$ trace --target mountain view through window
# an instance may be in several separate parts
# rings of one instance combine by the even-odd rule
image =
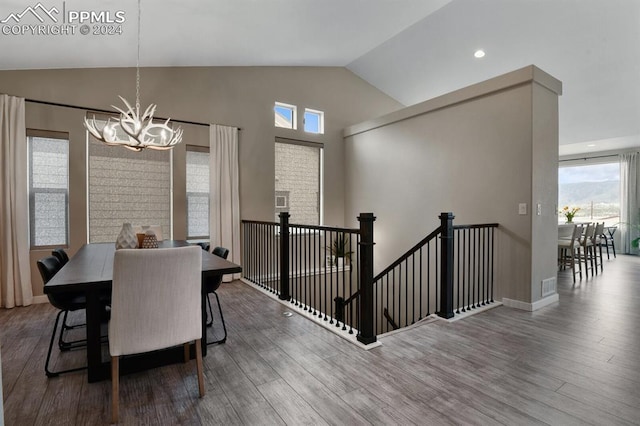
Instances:
[[[574,222],[600,222],[604,221],[606,225],[614,225],[619,222],[620,206],[620,172],[619,163],[595,164],[580,166],[559,167],[559,211],[566,206],[570,209],[579,208],[574,218]],[[566,219],[563,214],[559,214],[559,223],[564,223]]]

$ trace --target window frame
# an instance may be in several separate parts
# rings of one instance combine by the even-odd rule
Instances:
[[[172,239],[174,234],[174,154],[173,150],[163,151],[154,151],[154,153],[167,153],[169,157],[167,161],[168,183],[168,213],[167,228],[159,221],[151,220],[150,223],[142,223],[129,219],[126,220],[136,226],[147,224],[160,225],[165,239]],[[91,240],[92,234],[91,230],[92,220],[91,203],[92,199],[91,186],[91,162],[92,154],[91,145],[93,141],[99,146],[103,145],[90,134],[88,130],[85,130],[85,146],[86,152],[85,163],[86,203],[85,207],[86,221],[86,243],[100,242]],[[93,119],[106,121],[110,119],[116,120],[120,117],[116,114],[104,112],[99,112],[88,110],[84,116],[88,119]],[[127,152],[126,148],[119,146],[113,146],[108,149],[113,149],[116,153],[119,149],[123,149]],[[120,159],[122,158],[116,155],[113,158]],[[114,237],[117,236],[117,232]]]
[[[278,128],[288,129],[293,130],[297,130],[297,106],[295,105],[285,103],[276,101],[273,108],[274,114],[274,126]],[[282,108],[290,110],[292,115],[291,123],[291,127],[281,126],[277,125],[275,121],[277,114],[276,108]]]
[[[186,240],[210,240],[211,236],[211,229],[209,229],[209,235],[201,235],[195,236],[189,234],[189,196],[196,194],[205,194],[198,192],[188,192],[186,189],[186,171],[187,167],[186,154],[185,155],[185,198],[186,206],[185,204],[186,224]],[[186,145],[186,152],[194,152],[205,153],[210,155],[210,149],[207,147],[192,145]],[[209,203],[208,208],[208,219],[210,223],[211,207],[211,189],[209,186],[209,191],[207,194],[207,199]],[[209,168],[209,174],[211,171]]]
[[[318,149],[319,160],[318,205],[318,225],[321,226],[324,224],[324,145],[323,143],[307,141],[296,139],[276,137],[274,143],[274,151],[277,143],[310,147]],[[290,202],[289,195],[287,198],[287,204],[286,211],[290,211]],[[278,208],[276,206],[274,197],[274,212],[276,212]],[[278,195],[276,189],[274,196]],[[275,155],[274,157],[274,167],[275,165]]]
[[[557,200],[558,223],[564,223],[560,212],[563,207],[560,198],[560,179],[559,175],[561,169],[565,168],[586,167],[602,165],[619,164],[618,154],[615,155],[606,155],[591,157],[584,157],[574,158],[571,156],[559,159],[558,164],[558,202]],[[622,205],[621,194],[619,194],[618,218],[620,218]],[[607,218],[593,218],[593,221],[603,221],[607,222]],[[586,219],[582,216],[576,216],[574,220],[579,221]],[[619,168],[619,179],[622,180],[622,170]]]
[[[29,244],[31,250],[44,250],[54,248],[69,248],[70,235],[69,218],[69,184],[70,166],[69,162],[70,156],[70,145],[69,134],[64,132],[30,129],[26,129],[28,155],[28,187],[29,209],[28,213],[29,229]],[[56,188],[34,188],[32,176],[33,170],[33,162],[31,138],[44,138],[61,140],[67,142],[67,176],[66,189]],[[35,212],[35,202],[36,194],[60,194],[64,194],[64,201],[65,207],[64,212],[65,220],[65,242],[61,244],[43,245],[38,245],[35,243],[36,233],[34,229],[35,223],[35,219],[31,217]]]
[[[305,108],[303,118],[303,128],[306,133],[315,134],[324,134],[324,111],[317,110],[308,108]],[[318,116],[318,132],[307,130],[306,126],[307,114],[314,115]]]

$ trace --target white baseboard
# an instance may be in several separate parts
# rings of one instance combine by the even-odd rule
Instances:
[[[555,303],[559,301],[559,295],[556,293],[551,295],[532,303],[525,302],[506,298],[503,298],[502,301],[504,306],[513,308],[532,312],[538,310],[551,304]]]
[[[290,310],[295,312],[304,317],[312,321],[330,331],[349,342],[362,349],[369,350],[381,346],[381,343],[378,339],[376,342],[366,345],[357,340],[357,330],[353,328],[353,334],[350,334],[342,329],[321,319],[316,316],[312,315],[309,311],[305,311],[301,308],[294,306],[291,302],[279,299],[275,294],[270,292],[243,278],[242,277],[239,281],[253,289],[259,291],[268,296],[272,299],[285,306]]]
[[[39,295],[33,297],[33,304],[36,304],[49,303],[48,297],[45,295]]]

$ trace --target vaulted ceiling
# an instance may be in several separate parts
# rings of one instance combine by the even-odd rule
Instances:
[[[403,104],[410,105],[530,64],[535,64],[563,82],[564,93],[560,100],[560,154],[579,153],[640,146],[640,0],[188,0],[142,1],[140,57],[140,66],[344,66]],[[0,42],[0,69],[78,68],[89,67],[135,67],[137,55],[137,2],[130,0],[49,0],[36,1],[0,0]],[[101,14],[103,20],[121,21],[121,34],[97,35],[92,31],[109,30],[108,26],[89,26],[89,34],[84,35],[78,18],[81,11]],[[74,34],[34,34],[24,25],[38,25],[45,27],[75,25]],[[472,53],[479,49],[486,51],[485,57],[477,60]]]

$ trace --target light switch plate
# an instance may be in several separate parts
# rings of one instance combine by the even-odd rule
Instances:
[[[519,203],[518,210],[519,215],[526,215],[527,213],[527,204],[525,203]]]

